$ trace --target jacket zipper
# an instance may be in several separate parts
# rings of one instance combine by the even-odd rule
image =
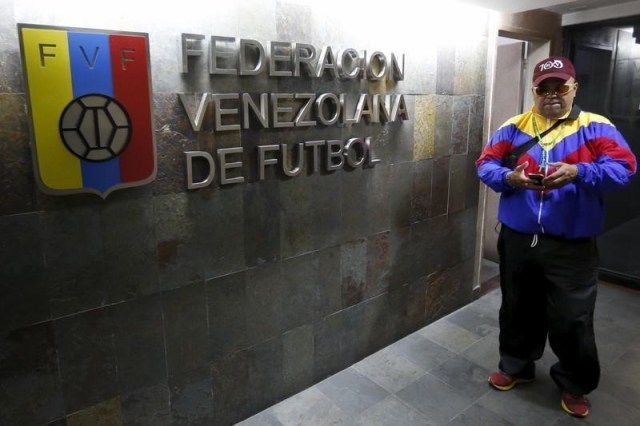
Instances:
[[[544,192],[540,190],[540,198],[537,219],[537,221],[540,228],[540,232],[544,234],[544,227],[541,220],[542,215],[542,211],[544,200]],[[531,247],[536,247],[538,240],[538,234],[536,233],[533,238],[531,245]],[[544,167],[543,174],[546,178],[548,170],[548,166],[545,162]],[[547,117],[547,129],[551,125],[550,121]],[[545,149],[542,145],[540,149]]]

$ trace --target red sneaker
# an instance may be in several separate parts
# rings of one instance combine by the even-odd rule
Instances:
[[[574,395],[564,392],[561,396],[561,405],[564,411],[573,416],[582,418],[586,417],[589,413],[590,404],[587,398],[581,395],[579,396]]]
[[[491,374],[488,379],[489,384],[496,389],[503,391],[507,391],[513,388],[515,385],[533,382],[535,378],[520,378],[513,376],[507,374],[499,370]]]

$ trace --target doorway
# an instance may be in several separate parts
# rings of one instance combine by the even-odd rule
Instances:
[[[531,108],[533,101],[532,95],[529,89],[532,76],[531,66],[550,55],[550,41],[538,39],[524,39],[509,33],[499,32],[495,61],[496,65],[492,86],[491,113],[489,124],[489,134],[492,135],[506,120]],[[488,289],[497,286],[498,268],[497,239],[498,235],[497,210],[499,195],[483,185],[484,209],[483,215],[482,250],[480,281],[481,287]]]

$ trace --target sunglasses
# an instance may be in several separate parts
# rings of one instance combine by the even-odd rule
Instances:
[[[555,94],[560,95],[564,95],[570,92],[575,86],[575,84],[565,84],[555,87],[537,86],[533,88],[536,95],[541,96],[550,96]]]

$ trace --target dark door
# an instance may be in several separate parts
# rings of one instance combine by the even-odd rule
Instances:
[[[638,16],[624,21],[598,23],[565,28],[565,52],[574,62],[578,74],[577,79],[580,85],[575,102],[583,109],[603,115],[611,120],[624,136],[636,156],[640,159],[640,45],[636,41],[631,23],[638,22]],[[600,257],[600,275],[603,280],[640,289],[640,176],[635,176],[630,185],[619,191],[606,194],[605,199],[607,215],[604,233],[598,238]]]

